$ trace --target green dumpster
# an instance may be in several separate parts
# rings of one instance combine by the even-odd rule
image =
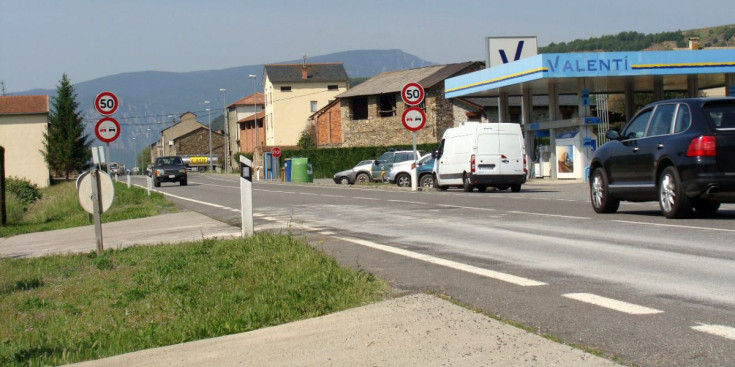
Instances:
[[[313,173],[312,166],[308,158],[291,158],[291,173],[290,177],[292,182],[313,182]]]

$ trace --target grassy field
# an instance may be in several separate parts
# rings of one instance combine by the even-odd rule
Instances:
[[[142,246],[106,251],[100,256],[95,253],[51,256],[29,259],[0,259],[0,365],[19,366],[57,365],[101,358],[143,349],[242,332],[325,314],[380,300],[389,292],[386,284],[367,273],[341,267],[331,258],[289,235],[277,235],[262,233],[246,239],[210,240],[172,245]],[[42,199],[32,204],[20,219],[0,229],[0,237],[90,224],[86,213],[77,202],[74,183],[63,183],[42,190]],[[145,190],[116,183],[114,204],[102,217],[104,222],[145,217],[175,211],[175,207],[160,194],[147,195]]]
[[[143,246],[107,251],[98,257],[95,253],[25,259],[0,259],[0,365],[57,365],[105,357],[148,348],[247,331],[329,313],[380,300],[386,295],[388,287],[370,274],[340,267],[335,260],[290,236],[258,234],[246,239],[216,241],[212,240],[174,245]]]
[[[42,198],[33,203],[17,222],[9,222],[7,226],[0,226],[0,237],[6,237],[14,235],[74,227],[92,224],[89,220],[88,215],[78,202],[76,190],[74,182],[65,182],[41,189]],[[150,198],[145,190],[135,187],[127,188],[126,184],[117,181],[115,185],[115,197],[111,208],[102,215],[102,222],[112,222],[122,220],[147,217],[159,214],[176,211],[174,205],[161,194],[152,192]]]

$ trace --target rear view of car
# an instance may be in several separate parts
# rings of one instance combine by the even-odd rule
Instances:
[[[620,201],[658,201],[662,213],[668,218],[681,218],[689,216],[693,210],[702,215],[713,215],[723,203],[735,203],[735,98],[688,98],[683,99],[660,101],[646,106],[634,116],[621,132],[612,129],[605,135],[611,140],[596,151],[590,166],[590,196],[593,209],[599,213],[617,212]]]

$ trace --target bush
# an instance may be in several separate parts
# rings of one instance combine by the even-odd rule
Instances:
[[[36,200],[41,198],[41,195],[37,186],[26,179],[22,179],[17,177],[12,176],[6,179],[6,191],[15,195],[23,206],[24,210]]]
[[[25,208],[21,202],[15,194],[8,192],[8,194],[6,197],[6,220],[7,224],[15,224],[20,223],[22,219],[24,214]]]

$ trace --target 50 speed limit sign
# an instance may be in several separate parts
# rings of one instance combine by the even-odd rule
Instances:
[[[111,92],[107,91],[100,93],[96,96],[94,105],[97,112],[103,115],[111,115],[115,113],[118,107],[118,100],[115,94]]]
[[[423,88],[420,84],[416,83],[408,83],[403,87],[401,95],[404,102],[411,106],[420,104],[424,99],[425,92]]]

